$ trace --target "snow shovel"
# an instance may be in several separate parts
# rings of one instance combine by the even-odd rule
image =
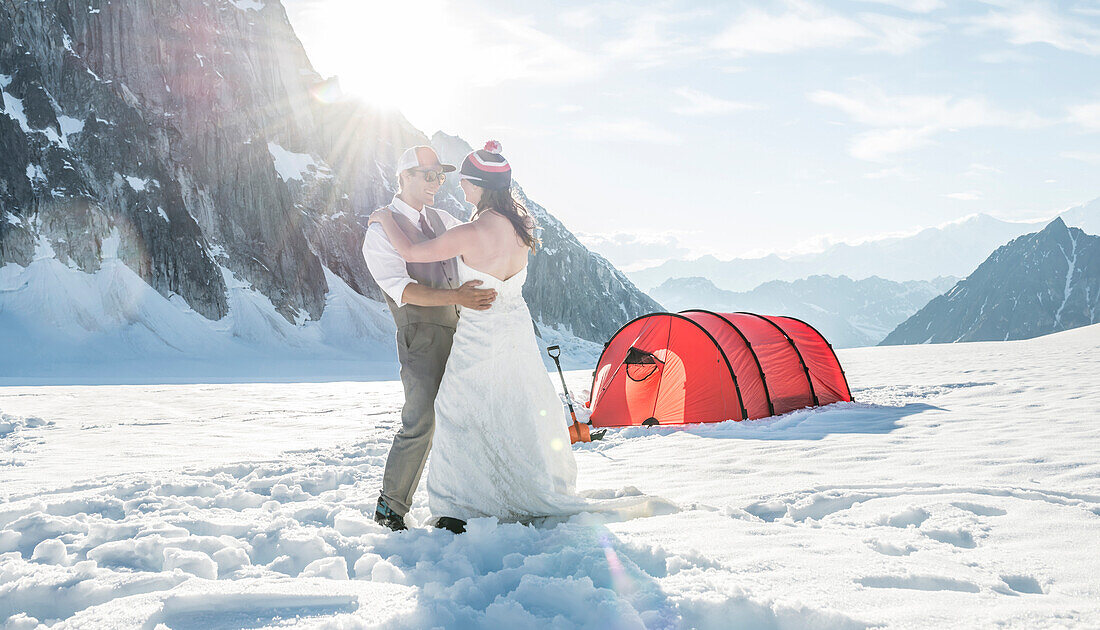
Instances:
[[[559,360],[560,354],[560,347],[556,345],[547,348],[548,355],[553,359],[559,373],[568,405],[572,420],[572,424],[569,428],[569,434],[571,439],[571,443],[582,442],[589,442],[595,440],[601,440],[606,433],[605,429],[592,433],[589,424],[578,422],[571,400]]]

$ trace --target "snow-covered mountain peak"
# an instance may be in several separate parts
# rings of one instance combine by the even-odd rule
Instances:
[[[971,274],[947,293],[933,300],[887,336],[883,344],[890,345],[915,343],[1023,339],[1100,322],[1100,237],[1087,234],[1079,228],[1069,226],[1058,216],[1037,232],[1019,237],[999,248]]]

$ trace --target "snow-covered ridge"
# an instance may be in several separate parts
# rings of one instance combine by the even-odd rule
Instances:
[[[883,342],[887,344],[1022,339],[1100,322],[1100,238],[1070,227],[1059,217],[1039,232],[1019,237],[998,249],[971,274],[947,293],[932,300],[923,308],[898,326]]]
[[[260,0],[228,0],[230,4],[243,11],[261,11],[265,6],[264,2]]]
[[[229,314],[214,322],[193,311],[180,296],[162,297],[116,257],[120,239],[117,230],[103,242],[104,258],[100,270],[90,275],[62,264],[44,242],[41,256],[25,268],[11,263],[0,268],[0,344],[6,349],[0,356],[0,383],[67,382],[193,382],[197,380],[253,380],[267,378],[306,380],[393,378],[398,373],[393,319],[385,305],[358,294],[327,268],[323,269],[329,289],[322,318],[313,322],[302,316],[295,325],[278,313],[269,299],[225,267],[221,269],[228,293]],[[542,324],[543,345],[561,344],[566,369],[594,364],[600,346],[576,338],[566,330]]]
[[[0,343],[6,350],[0,357],[0,380],[27,382],[55,379],[71,382],[90,382],[216,379],[232,378],[295,377],[301,379],[393,376],[396,372],[392,319],[384,306],[355,292],[336,275],[325,269],[329,289],[326,313],[320,320],[294,325],[277,313],[270,300],[225,270],[229,288],[229,315],[214,322],[193,311],[178,295],[165,299],[116,258],[117,236],[104,242],[105,258],[99,271],[90,275],[66,266],[50,255],[39,258],[26,267],[10,264],[0,267]],[[281,360],[289,374],[268,369]]]
[[[322,178],[331,178],[331,170],[321,161],[309,154],[292,152],[273,142],[268,142],[268,149],[272,156],[275,168],[281,179],[288,182],[294,180],[303,182],[307,175]]]

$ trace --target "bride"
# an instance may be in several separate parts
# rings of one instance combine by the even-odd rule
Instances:
[[[433,262],[457,258],[460,282],[479,280],[497,292],[497,299],[487,311],[463,309],[435,403],[436,426],[427,481],[430,509],[439,526],[461,533],[470,518],[493,516],[505,521],[529,522],[540,517],[568,515],[586,511],[647,510],[643,496],[599,501],[577,495],[575,488],[577,469],[561,402],[542,361],[529,310],[522,296],[529,253],[537,247],[534,222],[511,194],[511,168],[494,140],[483,149],[469,153],[458,174],[463,194],[476,209],[470,222],[451,229],[436,238],[413,243],[388,209],[372,214],[371,222],[380,221],[397,252],[408,262]]]

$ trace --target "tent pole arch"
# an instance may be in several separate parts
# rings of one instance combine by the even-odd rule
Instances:
[[[597,369],[593,371],[592,379],[592,383],[589,390],[589,403],[591,403],[595,395],[595,384],[598,368],[610,346],[610,340],[605,343],[602,351],[597,360],[596,365]],[[613,339],[629,326],[639,321],[644,319],[666,315],[673,315],[675,314],[664,312],[658,312],[646,314],[635,318],[622,325],[609,339]]]
[[[734,372],[734,366],[729,365],[729,359],[718,340],[714,339],[714,335],[696,322],[686,318],[682,314],[670,313],[664,313],[671,317],[684,320],[686,322],[691,324],[706,335],[706,339],[711,340],[715,348],[722,357],[722,361],[726,362],[726,368],[729,373],[729,378],[734,379],[734,390],[737,394],[737,405],[741,410],[741,420],[747,420],[749,416],[749,412],[745,410],[745,401],[741,399],[741,387],[737,383],[737,376]]]
[[[703,309],[689,309],[681,312],[684,313],[696,312],[709,314],[716,317],[724,322],[734,330],[737,334],[745,343],[755,363],[763,385],[770,416],[775,416],[774,408],[768,388],[766,377],[761,365],[758,357],[750,342],[740,330],[730,321],[718,313]]]
[[[630,325],[640,320],[652,317],[666,316],[679,319],[687,322],[701,331],[709,339],[720,354],[727,368],[729,374],[734,385],[738,400],[738,404],[741,414],[741,419],[747,419],[748,415],[744,405],[737,379],[728,358],[720,344],[704,327],[688,318],[675,313],[661,312],[644,315],[634,319],[621,327],[611,338],[613,339]],[[594,396],[595,375],[593,375],[593,382],[590,391],[590,402]],[[605,347],[598,360],[596,365],[599,366],[608,348]]]
[[[779,326],[765,317],[754,313],[743,312],[739,312],[739,314],[751,315],[760,319],[766,322],[778,330],[788,342],[798,357],[800,363],[805,375],[814,406],[819,406],[819,400],[814,389],[812,381],[807,367],[801,353],[791,337]]]
[[[842,363],[840,362],[835,350],[827,338],[818,331],[814,326],[803,320],[789,316],[782,316],[788,319],[796,321],[808,327],[822,339],[830,351],[840,370],[847,392],[849,400],[853,400],[849,384]]]

